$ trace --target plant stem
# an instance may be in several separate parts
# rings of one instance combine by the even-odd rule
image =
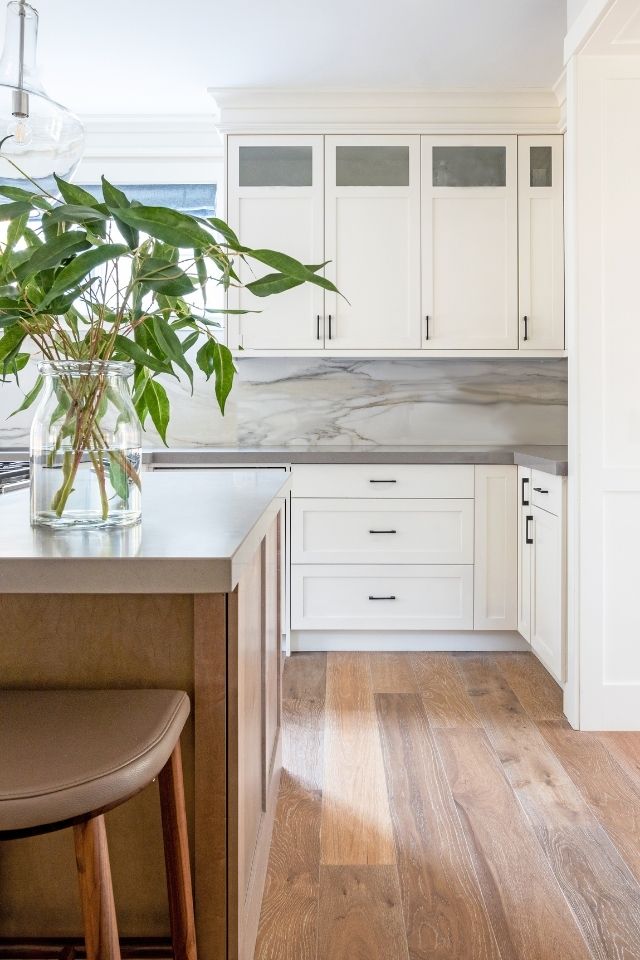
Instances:
[[[104,465],[102,459],[102,451],[98,451],[90,454],[90,458],[93,464],[98,480],[102,511],[102,519],[106,521],[109,513],[109,505],[106,487],[106,482],[104,469]]]

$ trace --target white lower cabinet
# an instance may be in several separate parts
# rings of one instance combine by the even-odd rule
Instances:
[[[294,630],[466,630],[473,628],[473,565],[304,565],[294,564],[292,576],[292,626]]]
[[[566,577],[565,484],[563,478],[549,476],[535,471],[526,472],[520,468],[519,481],[521,504],[519,556],[519,632],[530,642],[532,650],[559,683],[566,680]],[[548,497],[546,510],[536,503],[542,497]],[[528,492],[522,497],[522,488]]]
[[[478,465],[475,469],[475,562],[474,629],[493,630],[516,630],[517,623],[517,467],[509,465]]]

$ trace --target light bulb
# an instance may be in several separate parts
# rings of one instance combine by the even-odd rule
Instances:
[[[7,134],[13,136],[15,143],[21,146],[27,146],[31,143],[33,136],[32,126],[28,117],[14,117],[9,123],[7,127]]]

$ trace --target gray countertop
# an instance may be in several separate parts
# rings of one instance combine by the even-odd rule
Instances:
[[[398,463],[419,464],[423,463],[514,464],[531,467],[556,475],[566,475],[568,471],[567,447],[559,445],[467,446],[435,446],[429,445],[403,446],[327,445],[301,446],[228,448],[208,447],[182,449],[172,448],[145,452],[145,461],[151,465],[165,467],[207,467],[244,465],[261,466],[303,463]],[[21,459],[29,456],[25,450],[0,450],[0,459]]]
[[[233,591],[245,564],[252,558],[289,489],[289,475],[283,471],[252,469],[154,472],[143,475],[143,518],[140,524],[115,530],[50,530],[30,527],[28,491],[17,491],[0,498],[0,593],[220,593]]]
[[[311,447],[200,448],[155,450],[149,454],[149,462],[155,466],[219,466],[240,464],[279,465],[310,463],[390,463],[424,464],[439,463],[488,464],[515,464],[532,467],[557,475],[567,475],[567,446],[549,445],[537,445],[505,447],[461,446],[331,446],[320,445]]]

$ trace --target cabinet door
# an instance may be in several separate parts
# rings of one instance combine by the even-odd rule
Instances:
[[[519,499],[518,514],[518,630],[527,642],[531,643],[531,566],[532,544],[530,543],[532,531],[532,507],[531,502],[532,472],[530,468],[518,467],[518,495]]]
[[[230,224],[246,246],[279,250],[307,264],[318,264],[324,261],[323,190],[323,138],[319,136],[263,136],[259,137],[231,136],[228,140],[228,216]],[[231,348],[242,346],[245,350],[321,350],[324,344],[324,295],[322,289],[308,283],[273,297],[263,298],[254,296],[245,290],[229,290],[229,308],[256,311],[229,322]],[[251,266],[239,264],[239,275],[243,283],[272,272],[270,268],[252,262]]]
[[[517,196],[517,136],[422,136],[422,277],[423,349],[516,349],[518,345],[517,315],[518,307]]]
[[[558,682],[565,682],[565,642],[564,565],[564,553],[562,527],[563,520],[537,507],[533,507],[533,535],[531,637],[532,650]]]
[[[517,467],[510,465],[484,465],[475,467],[475,565],[474,588],[474,628],[485,630],[516,630],[517,621]]]
[[[326,253],[327,273],[347,300],[332,294],[326,294],[326,347],[342,350],[371,349],[418,349],[420,341],[420,196],[419,137],[375,136],[330,136],[325,142]]]
[[[519,290],[520,312],[520,350],[564,349],[564,260],[563,237],[563,136],[542,136],[518,137],[519,188]]]

